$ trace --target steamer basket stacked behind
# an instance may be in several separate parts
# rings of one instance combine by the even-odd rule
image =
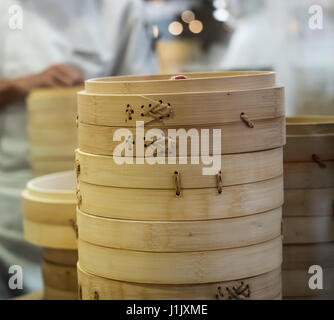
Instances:
[[[28,111],[28,125],[29,139],[31,155],[30,159],[33,175],[38,176],[68,170],[73,170],[74,156],[75,149],[77,148],[77,133],[76,120],[77,110],[76,95],[80,88],[70,88],[68,89],[41,89],[33,91],[27,99]]]
[[[285,204],[283,208],[284,224],[283,294],[284,298],[295,299],[301,298],[316,299],[334,299],[334,232],[333,211],[334,189],[334,117],[316,116],[289,118],[287,122],[287,142],[284,153]],[[309,286],[309,279],[313,276],[307,272],[312,265],[320,265],[323,270],[323,290],[311,290]]]
[[[56,173],[33,179],[28,184],[26,189],[23,194],[24,226],[24,234],[27,241],[43,248],[43,256],[42,267],[44,286],[44,298],[48,300],[68,300],[77,299],[77,274],[76,265],[77,261],[76,214],[75,174],[72,170],[71,172]]]
[[[281,271],[282,251],[281,228],[281,207],[283,203],[283,160],[282,147],[285,142],[284,89],[275,86],[275,74],[268,72],[234,72],[215,74],[190,74],[176,79],[169,75],[138,77],[118,77],[86,81],[85,91],[78,94],[79,127],[79,149],[76,155],[78,187],[78,205],[79,257],[78,270],[79,294],[81,299],[281,299]],[[200,134],[199,141],[207,139],[207,132],[200,129],[222,129],[221,152],[217,153],[213,147],[209,153],[221,158],[222,168],[215,171],[213,175],[203,175],[202,169],[206,166],[200,160],[198,164],[190,164],[190,145],[187,151],[178,149],[180,142],[167,135],[168,129],[184,128],[183,137],[189,129],[196,128]],[[113,139],[118,128],[125,128],[127,133],[124,141],[127,152],[134,153],[134,164],[116,164],[126,158],[113,156],[120,142]],[[166,146],[166,157],[175,145],[179,159],[172,165],[161,153],[157,159],[161,164],[147,164],[155,155],[154,149],[159,145]],[[135,151],[141,146],[147,152],[151,152],[151,158],[142,159]],[[136,121],[143,121],[145,125],[145,140],[136,129]],[[149,134],[152,128],[161,129],[154,140]],[[183,159],[187,164],[180,164]],[[135,163],[144,160],[142,164]]]

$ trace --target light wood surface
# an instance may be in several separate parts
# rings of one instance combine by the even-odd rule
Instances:
[[[23,192],[24,232],[26,240],[36,245],[53,248],[62,249],[74,249],[77,247],[75,223],[76,223],[76,213],[75,209],[77,201],[75,187],[76,180],[74,172],[70,171],[45,176],[31,180],[27,185],[27,189]]]
[[[334,242],[330,242],[328,243],[307,244],[287,245],[283,245],[283,269],[287,270],[302,269],[308,269],[312,265],[319,265],[325,268],[334,268]]]
[[[77,165],[80,165],[80,169],[79,180],[85,182],[98,185],[122,187],[122,188],[175,189],[175,172],[179,173],[181,178],[180,189],[199,188],[213,188],[217,187],[217,177],[214,175],[204,175],[202,170],[205,166],[201,162],[193,165],[188,157],[187,164],[161,164],[151,165],[145,162],[141,165],[115,164],[114,157],[106,156],[99,156],[82,152],[77,150],[76,157]],[[280,176],[282,173],[282,148],[278,148],[267,151],[228,155],[221,155],[222,186],[227,186],[247,183],[261,181]]]
[[[333,217],[329,216],[325,216],[323,217],[285,217],[283,220],[283,227],[284,243],[288,244],[317,243],[334,241],[334,222]]]
[[[326,168],[322,168],[315,162],[284,162],[284,185],[285,189],[311,189],[330,188],[334,188],[334,161],[325,161]]]
[[[282,239],[279,237],[276,239],[260,244],[239,248],[199,252],[167,253],[145,252],[116,249],[98,246],[93,245],[81,240],[79,242],[79,263],[82,269],[88,272],[99,276],[117,280],[142,283],[171,284],[194,284],[225,281],[246,278],[262,274],[276,269],[281,265],[282,259]]]
[[[294,135],[299,135],[313,136],[327,134],[334,134],[334,116],[308,115],[309,116],[297,117],[287,117],[287,136]]]
[[[322,290],[313,290],[309,288],[309,280],[312,276],[312,274],[308,274],[308,269],[302,270],[283,270],[282,274],[283,286],[283,297],[311,297],[319,295],[320,296],[326,295],[326,296],[330,295],[332,297],[331,300],[334,300],[334,268],[330,268],[328,269],[323,269],[323,286],[324,286]]]
[[[50,263],[55,264],[60,264],[64,266],[76,266],[78,259],[78,254],[77,250],[67,250],[57,249],[43,248],[43,260]]]
[[[259,182],[228,187],[224,187],[221,194],[218,193],[216,188],[195,189],[188,189],[182,190],[181,196],[176,197],[175,191],[169,190],[137,189],[133,189],[99,186],[85,183],[80,181],[78,187],[80,191],[81,202],[80,207],[83,212],[103,217],[139,220],[172,220],[176,221],[185,220],[206,220],[239,217],[267,211],[283,206],[283,176],[279,177]]]
[[[221,124],[235,122],[240,122],[240,115],[245,112],[250,120],[254,120],[281,117],[285,115],[284,106],[284,88],[270,88],[268,89],[224,92],[206,93],[184,93],[162,94],[130,95],[97,95],[80,92],[78,95],[78,107],[79,121],[88,124],[121,127],[136,127],[136,121],[144,121],[146,126],[154,127],[171,126],[189,126]],[[170,117],[164,117],[163,122],[157,121],[152,122],[152,116],[143,114],[161,103],[158,101],[162,101],[166,106],[169,102],[172,113]],[[127,108],[132,110],[131,119],[126,120],[127,114]]]
[[[241,247],[259,243],[274,239],[281,235],[281,224],[282,210],[281,208],[267,212],[240,218],[225,219],[201,221],[180,221],[176,222],[170,221],[149,221],[123,220],[97,217],[83,213],[78,210],[78,218],[79,238],[87,242],[102,246],[121,249],[156,252],[173,252],[200,251]]]
[[[275,73],[263,71],[245,72],[239,72],[202,73],[181,73],[188,78],[185,80],[174,80],[170,79],[176,74],[162,75],[138,76],[120,76],[105,78],[92,79],[85,82],[85,89],[88,93],[121,94],[134,94],[157,93],[192,92],[201,92],[254,89],[259,88],[275,87]]]
[[[163,285],[145,284],[125,282],[108,279],[95,276],[84,271],[78,266],[78,273],[79,291],[83,300],[178,300],[267,300],[274,299],[281,294],[281,270],[277,269],[259,276],[235,281],[190,285]]]
[[[212,146],[212,133],[213,129],[220,129],[222,133],[221,138],[221,154],[248,152],[265,150],[280,147],[285,144],[285,117],[259,120],[253,121],[254,128],[247,127],[243,121],[236,122],[220,125],[195,127],[198,132],[199,141],[206,138],[210,146],[210,155],[214,154]],[[118,141],[114,141],[114,134],[119,129],[118,127],[98,126],[81,123],[79,123],[79,147],[81,151],[89,153],[104,155],[114,155],[114,150],[121,143]],[[186,151],[180,152],[180,138],[175,139],[170,139],[166,142],[163,138],[168,139],[168,128],[163,128],[164,135],[161,142],[156,142],[155,145],[162,144],[166,149],[166,156],[168,152],[167,148],[168,144],[176,144],[176,156],[196,155],[200,154],[200,148],[191,150],[191,144],[188,140]],[[126,147],[133,150],[133,155],[136,156],[136,129],[129,128],[134,141],[130,139]],[[187,140],[187,134],[191,128],[185,128],[184,132],[180,131],[180,137]],[[148,144],[149,130],[145,128],[146,141]],[[210,130],[209,135],[203,131],[204,130]],[[172,129],[179,129],[174,127]]]
[[[24,294],[10,300],[27,300],[31,301],[36,300],[44,300],[44,293],[42,292],[31,292],[33,293]]]
[[[284,191],[284,199],[283,212],[285,217],[311,217],[332,216],[333,214],[334,188],[327,189],[325,188],[323,189],[289,189]]]
[[[34,177],[38,177],[46,175],[52,173],[56,173],[74,169],[75,164],[74,163],[74,155],[69,158],[56,157],[52,158],[32,158],[31,160],[31,164],[32,172]]]

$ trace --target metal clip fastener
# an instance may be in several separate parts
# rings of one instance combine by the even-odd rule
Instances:
[[[76,160],[75,163],[75,169],[77,180],[79,180],[79,177],[81,172],[81,168],[80,164],[78,160]]]
[[[240,115],[241,120],[250,128],[254,128],[254,124],[253,123],[243,111]]]
[[[312,160],[318,164],[320,168],[327,168],[326,162],[325,164],[316,154],[313,154],[312,156]]]
[[[81,208],[82,200],[82,196],[79,189],[76,191],[77,201],[77,205],[79,210]]]
[[[181,194],[181,190],[180,175],[178,171],[176,171],[174,172],[174,176],[176,191],[176,196],[178,196],[178,198]]]
[[[221,194],[222,194],[223,184],[222,178],[222,174],[220,170],[219,172],[216,176],[217,181],[217,185],[218,193]]]

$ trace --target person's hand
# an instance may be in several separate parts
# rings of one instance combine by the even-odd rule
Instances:
[[[82,85],[84,81],[84,77],[81,71],[74,67],[70,65],[66,64],[60,64],[58,65],[54,65],[50,67],[41,73],[30,76],[23,78],[13,80],[14,85],[19,91],[23,95],[27,95],[32,89],[41,88],[48,88],[69,87],[73,86]]]

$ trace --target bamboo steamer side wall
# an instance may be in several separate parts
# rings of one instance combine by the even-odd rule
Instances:
[[[33,91],[27,99],[28,113],[28,129],[30,146],[31,165],[34,177],[49,173],[69,170],[73,168],[74,152],[78,145],[77,138],[76,118],[77,112],[77,99],[76,94],[82,88],[71,88],[67,89],[41,89]]]

